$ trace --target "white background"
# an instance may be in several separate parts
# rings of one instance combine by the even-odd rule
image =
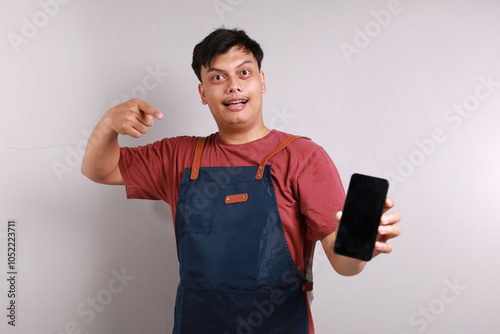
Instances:
[[[165,203],[125,199],[124,188],[96,185],[80,174],[80,160],[88,134],[108,107],[137,95],[163,111],[165,117],[141,139],[120,138],[123,145],[137,145],[180,134],[207,135],[217,130],[207,108],[201,105],[190,63],[193,46],[218,26],[240,27],[262,44],[265,54],[263,65],[268,85],[264,110],[267,125],[287,132],[309,136],[328,151],[340,171],[345,188],[353,171],[389,178],[398,209],[403,215],[403,235],[393,242],[394,253],[374,259],[362,274],[348,278],[337,275],[328,265],[321,250],[317,252],[313,309],[317,333],[498,333],[500,326],[497,313],[500,308],[498,257],[500,253],[498,203],[500,199],[499,115],[500,97],[500,0],[302,1],[223,0],[63,1],[50,0],[0,1],[0,214],[1,272],[0,277],[1,333],[45,334],[76,333],[167,333],[171,331],[178,264],[169,207]],[[8,220],[17,219],[18,286],[16,327],[7,325],[6,238]],[[109,283],[115,283],[113,271],[133,277],[118,293],[110,293]],[[102,301],[91,318],[91,300]]]

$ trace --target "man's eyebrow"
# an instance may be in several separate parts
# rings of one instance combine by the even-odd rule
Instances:
[[[246,60],[244,61],[239,65],[235,68],[238,68],[244,66],[244,65],[253,63],[253,61],[251,60]]]
[[[207,69],[207,73],[214,72],[214,71],[219,72],[223,72],[223,70],[217,68],[211,67]]]
[[[209,67],[211,68],[208,68],[207,73],[214,72],[225,72],[224,70],[213,67]],[[251,60],[246,60],[237,66],[235,67],[238,68],[244,66],[244,65],[253,63],[253,61]]]

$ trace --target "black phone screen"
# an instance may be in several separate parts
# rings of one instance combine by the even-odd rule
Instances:
[[[349,185],[340,223],[337,232],[334,248],[334,252],[338,254],[366,261],[368,261],[372,258],[381,218],[389,186],[388,180],[356,173],[352,175]]]

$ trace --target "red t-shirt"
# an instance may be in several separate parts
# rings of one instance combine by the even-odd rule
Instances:
[[[307,139],[297,139],[266,162],[272,165],[272,177],[277,199],[278,207],[286,238],[292,257],[300,271],[305,274],[309,266],[315,241],[320,240],[335,231],[336,227],[334,213],[342,208],[345,196],[343,187],[335,165],[322,147]],[[121,148],[119,167],[126,186],[127,197],[138,199],[163,200],[170,205],[174,220],[177,205],[178,193],[182,174],[185,168],[191,167],[197,137],[181,136],[161,140],[148,145],[135,148]],[[244,144],[236,145],[223,143],[217,133],[208,136],[204,148],[200,167],[254,166],[259,164],[265,156],[290,135],[273,129],[266,137]]]

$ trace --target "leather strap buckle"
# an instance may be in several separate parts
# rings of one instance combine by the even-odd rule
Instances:
[[[310,282],[302,284],[301,288],[302,292],[314,291],[313,290],[313,282]]]

